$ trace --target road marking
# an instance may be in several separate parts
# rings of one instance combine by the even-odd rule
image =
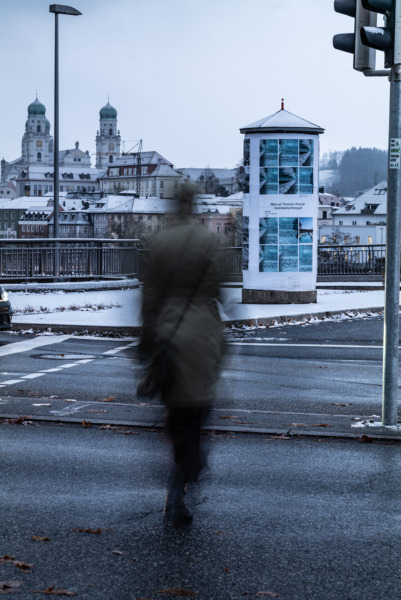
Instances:
[[[0,347],[0,356],[5,356],[17,353],[24,352],[43,346],[47,345],[51,345],[62,342],[70,338],[70,335],[63,335],[59,336],[54,336],[51,340],[48,336],[42,337],[38,337],[27,340],[21,342],[17,342],[9,344],[5,346]]]
[[[69,406],[59,411],[55,410],[56,411],[48,411],[51,413],[57,416],[65,416],[70,415],[77,412],[82,409],[88,406],[91,406],[95,403],[91,402],[87,402],[83,403],[82,402],[78,403],[73,405],[74,406]]]
[[[370,345],[348,344],[318,344],[284,343],[278,343],[256,342],[228,342],[228,345],[250,346],[273,347],[299,347],[306,348],[310,347],[327,348],[346,348],[377,349],[381,349],[384,347],[381,345]]]
[[[81,364],[85,364],[94,360],[95,359],[83,359],[83,360],[73,363],[64,364],[59,367],[49,369],[40,371],[36,373],[26,374],[28,375],[23,376],[19,379],[4,381],[0,383],[0,388],[5,386],[23,382],[23,380],[34,379],[42,376],[48,373],[58,372],[59,371],[77,366]]]
[[[139,345],[138,344],[138,342],[133,342],[127,345],[118,347],[111,350],[106,351],[102,354],[107,355],[112,355],[131,347]]]

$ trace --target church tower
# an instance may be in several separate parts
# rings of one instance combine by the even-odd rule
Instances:
[[[100,111],[99,130],[96,137],[96,168],[106,168],[114,162],[115,158],[120,156],[121,152],[120,148],[121,144],[120,132],[117,129],[117,110],[108,102]]]
[[[22,138],[21,152],[23,161],[25,165],[40,164],[50,164],[50,158],[53,154],[53,140],[50,134],[50,123],[46,116],[46,108],[37,98],[28,107],[28,118],[25,125],[25,132]]]

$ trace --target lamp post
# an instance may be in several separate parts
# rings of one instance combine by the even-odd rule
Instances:
[[[55,245],[54,276],[57,277],[59,274],[59,257],[58,248],[59,228],[59,77],[58,54],[58,14],[75,15],[81,15],[82,13],[73,7],[57,4],[49,5],[49,12],[54,13],[55,17],[55,50],[54,73],[54,229],[53,236],[56,240]]]

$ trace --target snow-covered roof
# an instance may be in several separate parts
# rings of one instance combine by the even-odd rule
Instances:
[[[162,199],[155,197],[143,198],[134,198],[133,204],[132,213],[154,214],[177,213],[177,201],[172,199]]]
[[[280,131],[282,132],[313,133],[323,133],[324,129],[317,125],[301,118],[283,109],[273,114],[263,118],[240,129],[241,133]]]
[[[166,159],[156,151],[144,151],[139,153],[137,152],[124,154],[124,153],[120,156],[115,158],[114,164],[108,166],[136,165],[138,161],[138,156],[140,153],[141,165],[158,164],[159,162],[173,166],[173,164]]]
[[[222,215],[226,215],[230,214],[230,206],[226,205],[216,204],[209,204],[195,203],[193,206],[193,213],[197,214],[210,213],[214,213]]]
[[[336,215],[363,214],[363,211],[371,211],[367,214],[383,215],[387,215],[387,180],[381,182],[357,198],[353,199],[352,202],[334,211]]]
[[[48,205],[49,200],[53,199],[43,197],[33,196],[22,196],[11,200],[9,199],[0,200],[0,209],[19,210],[35,210],[42,209]]]
[[[202,174],[206,171],[211,171],[221,182],[228,181],[234,178],[236,174],[236,169],[220,168],[213,168],[208,167],[204,168],[182,168],[176,169],[179,171],[185,176],[190,178],[193,181],[197,181]]]
[[[159,176],[168,177],[170,176],[181,177],[181,173],[177,172],[170,164],[159,163],[156,167],[152,172],[151,175],[154,176]]]

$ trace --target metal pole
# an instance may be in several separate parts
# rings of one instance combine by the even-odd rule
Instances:
[[[54,259],[54,277],[58,277],[59,273],[59,246],[58,242],[59,234],[59,79],[58,56],[58,13],[55,11],[55,57],[54,80],[54,234],[53,236],[56,240],[54,250],[55,254]]]
[[[382,411],[382,423],[386,426],[393,426],[397,424],[398,378],[399,315],[400,273],[400,258],[401,170],[401,64],[393,65],[390,81],[389,150],[387,209],[386,252],[385,285],[385,302],[383,352],[383,388]]]

